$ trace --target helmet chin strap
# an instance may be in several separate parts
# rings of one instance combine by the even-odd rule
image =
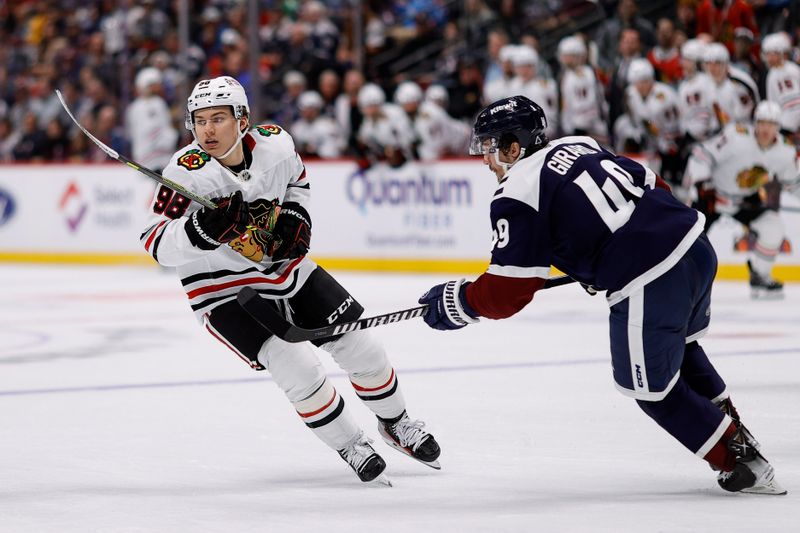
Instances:
[[[232,153],[232,152],[240,143],[247,131],[247,129],[240,131],[236,141],[232,145],[226,152],[217,159],[221,160],[225,158]]]
[[[524,157],[526,150],[525,148],[520,148],[520,154],[510,163],[502,162],[499,157],[500,150],[498,149],[494,151],[494,158],[497,165],[503,169],[504,174],[508,172],[514,164]]]

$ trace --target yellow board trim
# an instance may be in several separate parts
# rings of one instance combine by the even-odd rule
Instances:
[[[366,258],[312,257],[319,264],[329,270],[369,272],[418,273],[451,273],[477,275],[485,271],[489,260],[451,259]],[[52,253],[34,252],[0,252],[0,263],[30,263],[96,265],[139,266],[156,266],[155,262],[150,256],[140,253]],[[725,280],[748,280],[747,267],[743,264],[720,264],[716,279]],[[796,282],[800,281],[800,265],[777,264],[773,269],[773,276],[781,281]],[[554,268],[553,275],[560,274]]]

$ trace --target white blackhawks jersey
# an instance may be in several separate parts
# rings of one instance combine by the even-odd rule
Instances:
[[[365,115],[357,135],[358,139],[368,146],[382,150],[385,147],[390,146],[400,148],[410,152],[414,142],[413,126],[403,108],[395,104],[386,103],[381,106],[381,113],[376,117],[370,117]]]
[[[418,155],[421,160],[433,160],[441,157],[449,151],[448,143],[452,140],[448,138],[451,129],[450,118],[442,108],[432,102],[422,101],[419,106],[416,115],[411,118],[414,132],[418,141]]]
[[[137,97],[127,109],[125,119],[127,136],[131,139],[132,156],[135,161],[148,168],[161,170],[166,166],[177,145],[179,134],[173,126],[170,110],[164,100],[160,96]]]
[[[674,153],[678,148],[677,142],[680,135],[680,116],[678,96],[674,88],[656,81],[647,97],[643,98],[633,85],[629,85],[626,89],[626,96],[632,120],[642,125],[654,141],[656,149],[662,153]]]
[[[715,102],[715,112],[719,121],[723,126],[733,122],[750,122],[755,107],[758,102],[758,93],[755,83],[749,75],[743,71],[734,67],[729,67],[729,75],[721,84],[712,83]]]
[[[715,89],[713,81],[706,73],[699,72],[690,78],[684,79],[679,85],[678,92],[680,104],[679,108],[681,117],[680,121],[682,133],[689,134],[696,140],[703,141],[720,128],[714,108],[714,97]]]
[[[483,91],[483,96],[484,104],[488,105],[498,100],[515,95],[514,90],[514,77],[506,78],[504,75],[485,84]]]
[[[516,77],[512,86],[513,94],[525,96],[541,106],[543,109],[547,118],[548,125],[546,132],[549,137],[555,138],[559,121],[558,116],[558,100],[557,87],[554,81],[549,78],[538,77],[527,81],[524,81]]]
[[[736,212],[742,199],[758,191],[759,187],[768,181],[776,179],[785,185],[791,185],[797,182],[798,176],[797,158],[795,148],[786,143],[783,137],[779,134],[776,142],[766,149],[760,149],[751,126],[740,123],[726,125],[721,133],[695,146],[687,164],[684,179],[686,186],[711,179],[718,196],[717,207],[720,212],[730,214]]]
[[[797,132],[800,127],[800,66],[792,62],[786,61],[783,65],[769,69],[766,80],[766,98],[779,104],[782,110],[781,121],[781,127],[792,132]]]
[[[597,79],[592,68],[587,65],[582,65],[575,69],[565,69],[560,80],[561,108],[561,127],[565,135],[572,135],[577,130],[582,130],[590,135],[601,136],[607,136],[606,127],[601,112],[605,102],[599,88]]]
[[[160,265],[175,267],[196,317],[200,320],[212,309],[235,298],[239,290],[246,285],[255,288],[262,296],[278,299],[292,297],[303,285],[317,265],[305,256],[280,262],[272,262],[265,252],[266,245],[258,235],[249,230],[240,237],[211,251],[194,248],[187,235],[184,225],[189,215],[202,207],[162,186],[157,189],[152,208],[153,213],[140,240],[147,251]],[[291,136],[279,126],[264,125],[253,128],[242,140],[252,151],[252,162],[248,169],[251,177],[244,182],[205,152],[195,141],[175,153],[163,173],[165,177],[206,198],[225,197],[240,189],[245,201],[249,202],[251,225],[263,227],[274,206],[289,201],[298,202],[309,211],[310,185],[302,161],[296,152]]]
[[[292,125],[292,134],[298,147],[304,152],[313,151],[313,153],[322,158],[336,158],[341,156],[346,147],[347,141],[342,132],[341,126],[333,119],[323,114],[311,121],[301,118]]]

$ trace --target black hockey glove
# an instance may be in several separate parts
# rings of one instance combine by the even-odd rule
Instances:
[[[273,232],[274,239],[269,248],[268,253],[274,261],[296,258],[307,254],[310,246],[311,230],[311,221],[308,212],[298,202],[285,202],[281,207]]]
[[[244,201],[241,191],[237,191],[227,198],[216,198],[212,200],[217,206],[216,210],[205,207],[194,212],[185,223],[185,230],[192,245],[203,250],[212,250],[218,248],[221,244],[228,243],[244,233],[247,229],[249,220],[248,203]]]

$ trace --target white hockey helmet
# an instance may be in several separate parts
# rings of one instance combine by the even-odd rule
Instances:
[[[539,56],[535,49],[527,45],[519,45],[514,52],[512,61],[515,67],[524,65],[531,66],[536,66],[539,61]]]
[[[220,106],[231,106],[234,115],[237,120],[249,115],[249,106],[247,96],[243,87],[236,79],[228,76],[223,76],[208,80],[202,80],[196,84],[187,101],[185,124],[186,129],[190,131],[194,130],[193,113],[197,110]]]
[[[297,103],[298,108],[302,110],[312,108],[317,109],[321,109],[324,105],[323,99],[320,94],[316,91],[306,91],[300,94],[298,98]]]
[[[787,34],[782,32],[770,34],[764,37],[761,44],[761,50],[765,53],[773,52],[780,53],[787,53],[791,48],[791,43]]]
[[[425,99],[436,103],[441,105],[446,106],[449,101],[449,94],[446,88],[441,85],[435,84],[429,86],[426,90],[425,95]]]
[[[730,59],[730,55],[728,50],[722,43],[714,42],[706,45],[703,52],[703,62],[714,62],[729,63]]]
[[[653,80],[655,76],[653,65],[646,59],[638,58],[632,60],[628,68],[627,75],[627,83],[634,83],[647,80]]]
[[[564,38],[558,43],[557,56],[570,55],[584,56],[588,53],[584,42],[580,37],[574,36],[569,36]]]
[[[780,105],[777,103],[772,101],[764,100],[759,103],[755,109],[754,116],[754,121],[759,121],[772,122],[780,125],[782,111]]]
[[[159,69],[152,67],[147,67],[140,70],[135,77],[135,86],[137,90],[141,92],[148,88],[150,85],[162,83],[162,74]]]
[[[376,84],[372,83],[366,83],[359,91],[357,99],[359,108],[363,108],[372,105],[381,105],[385,103],[386,97],[382,88]]]
[[[705,47],[705,43],[697,39],[689,39],[681,46],[680,53],[683,58],[694,62],[698,62],[702,60]]]
[[[516,51],[517,45],[512,44],[508,44],[501,47],[499,51],[498,56],[499,61],[504,62],[513,62],[513,58]]]
[[[412,103],[420,103],[423,99],[423,94],[422,90],[418,84],[412,81],[406,81],[397,86],[394,96],[395,103],[402,105]]]

